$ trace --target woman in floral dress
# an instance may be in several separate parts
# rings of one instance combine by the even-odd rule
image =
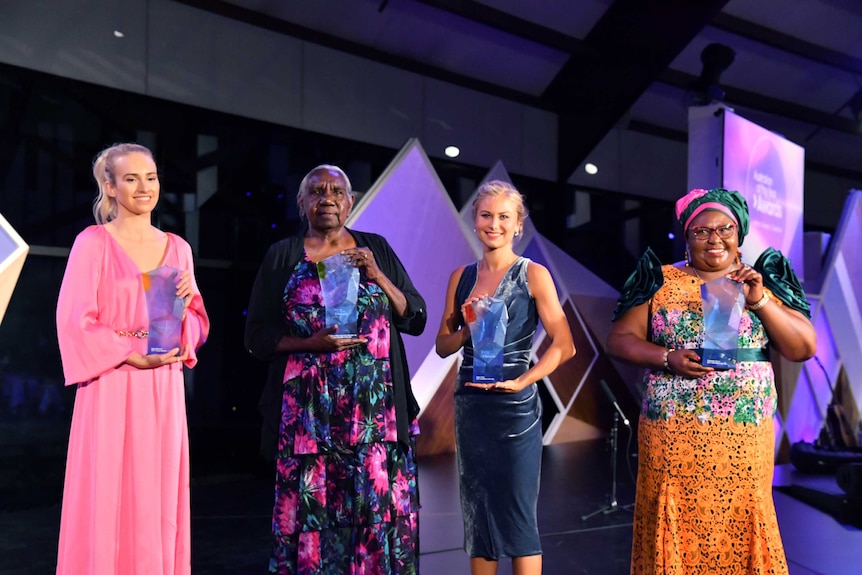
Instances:
[[[418,489],[414,454],[418,407],[409,388],[409,377],[400,331],[418,336],[426,325],[425,305],[388,243],[380,236],[347,229],[344,225],[354,200],[346,174],[335,166],[318,166],[301,183],[297,201],[309,225],[305,235],[280,241],[269,250],[253,288],[246,327],[246,344],[253,356],[270,361],[270,377],[261,402],[265,423],[265,453],[275,446],[276,477],[273,530],[275,540],[269,571],[280,574],[414,574],[418,572]],[[339,252],[361,271],[357,300],[358,332],[355,336],[336,337],[337,327],[327,327],[317,263]]]
[[[777,251],[769,247],[751,267],[742,263],[739,248],[750,226],[747,202],[737,191],[697,189],[677,201],[676,214],[686,234],[687,262],[663,266],[649,249],[622,290],[606,346],[610,355],[646,368],[644,399],[639,424],[639,462],[631,574],[788,574],[772,498],[776,396],[769,347],[791,361],[804,361],[815,354],[816,338],[804,292],[788,261]],[[701,293],[702,284],[724,276],[742,283],[746,306],[739,325],[735,367],[718,370],[703,364],[704,322]]]

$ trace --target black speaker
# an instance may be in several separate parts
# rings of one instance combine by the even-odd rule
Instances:
[[[829,493],[813,488],[795,484],[787,486],[775,486],[775,490],[786,494],[831,516],[844,525],[850,525],[862,529],[862,498],[849,496],[838,493]]]
[[[836,479],[839,487],[848,495],[852,498],[862,498],[862,463],[849,463],[839,467],[836,472]]]
[[[802,441],[791,444],[790,461],[795,468],[803,473],[818,474],[835,474],[840,466],[851,464],[862,464],[862,451],[841,450],[823,447]]]

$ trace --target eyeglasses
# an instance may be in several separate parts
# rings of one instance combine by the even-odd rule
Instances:
[[[693,228],[689,230],[690,237],[699,241],[705,241],[709,239],[714,231],[720,239],[729,239],[736,233],[736,226],[733,224],[727,224],[727,225],[715,228],[703,227]]]

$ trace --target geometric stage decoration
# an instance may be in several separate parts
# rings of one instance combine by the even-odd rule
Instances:
[[[454,452],[454,388],[461,354],[440,358],[434,348],[449,277],[453,269],[481,258],[481,247],[473,234],[472,203],[476,192],[459,208],[454,205],[417,139],[409,139],[380,177],[357,203],[347,222],[350,227],[383,235],[395,250],[427,304],[428,323],[422,336],[404,338],[413,390],[421,408],[419,454]],[[543,442],[548,444],[607,436],[614,410],[600,383],[606,383],[630,421],[637,421],[641,396],[641,370],[608,358],[603,346],[611,326],[610,318],[619,293],[539,233],[527,218],[521,240],[515,247],[517,252],[545,266],[552,275],[576,345],[576,355],[539,383],[543,404]],[[816,439],[829,403],[837,396],[857,421],[862,399],[862,314],[856,288],[862,284],[862,192],[852,192],[824,263],[820,294],[808,294],[818,338],[817,359],[802,363],[788,362],[773,354],[780,403],[775,418],[777,459],[786,461],[791,443]],[[533,362],[548,346],[541,324],[534,339]],[[490,179],[511,180],[500,162],[489,170],[483,182]]]
[[[23,266],[29,247],[15,231],[5,218],[0,213],[0,324],[3,319],[14,288]]]
[[[862,191],[851,191],[847,198],[841,219],[831,240],[822,271],[819,293],[806,294],[811,303],[812,321],[817,333],[817,351],[815,357],[800,365],[780,360],[776,362],[777,380],[781,385],[779,389],[779,460],[786,460],[790,445],[799,442],[813,443],[820,437],[829,404],[834,401],[841,405],[848,416],[854,433],[859,429],[859,414],[862,409],[862,292],[859,288],[862,284]]]
[[[472,204],[476,192],[459,208],[455,206],[417,139],[409,139],[375,183],[357,203],[346,224],[354,229],[379,233],[389,241],[427,304],[428,323],[421,337],[404,336],[413,390],[420,407],[419,454],[454,452],[454,388],[461,354],[440,358],[434,348],[449,277],[455,268],[481,258],[481,247],[473,233]],[[630,421],[636,422],[640,407],[641,370],[608,358],[603,349],[619,292],[541,235],[527,218],[517,252],[545,266],[552,275],[576,345],[576,355],[539,383],[543,404],[543,443],[548,444],[607,436],[615,411],[600,383],[605,382]],[[862,309],[854,288],[862,284],[862,192],[851,193],[824,267],[820,294],[808,294],[818,338],[817,362],[791,363],[773,355],[779,394],[779,408],[776,415],[776,453],[785,460],[790,444],[799,441],[813,441],[821,426],[833,390],[851,404],[853,414],[859,414],[862,397]],[[539,358],[548,344],[541,324],[534,339],[533,361]],[[484,180],[495,179],[512,181],[500,162],[489,170]]]
[[[404,336],[413,390],[421,408],[418,452],[428,454],[454,451],[454,390],[461,354],[440,358],[434,348],[449,277],[455,268],[481,258],[481,247],[473,234],[472,205],[476,192],[461,206],[456,208],[418,140],[412,139],[405,144],[380,177],[360,199],[346,222],[350,227],[383,235],[390,243],[427,303],[428,323],[421,337]],[[575,341],[576,355],[539,383],[544,411],[542,424],[545,444],[606,436],[614,413],[600,382],[606,382],[630,421],[638,421],[641,370],[608,358],[603,347],[611,326],[610,320],[619,292],[545,238],[527,218],[516,252],[549,268]],[[862,192],[851,192],[822,270],[821,293],[808,295],[818,340],[817,359],[801,363],[788,362],[773,354],[779,397],[776,419],[776,454],[785,461],[791,443],[816,440],[828,405],[836,393],[858,421],[862,398]],[[540,324],[533,342],[532,358],[535,362],[547,347],[546,335]],[[500,162],[489,170],[483,182],[492,179],[512,181]],[[529,198],[530,190],[520,190]]]
[[[417,139],[411,139],[402,148],[384,172],[357,204],[346,222],[351,228],[382,234],[393,247],[427,304],[428,322],[424,333],[418,337],[404,336],[414,394],[421,406],[419,454],[454,452],[454,387],[461,354],[440,358],[434,348],[450,273],[459,266],[481,258],[481,248],[473,233],[472,206],[475,192],[458,212]],[[575,340],[577,355],[540,382],[544,411],[543,427],[545,444],[606,436],[614,409],[600,387],[600,380],[607,382],[630,419],[635,419],[638,411],[635,388],[636,370],[613,363],[604,353],[603,347],[618,292],[537,232],[528,218],[520,241],[516,246],[517,252],[547,267],[553,278]],[[534,339],[533,362],[537,359],[548,345],[541,324]],[[482,182],[491,179],[510,180],[504,167],[498,162]]]

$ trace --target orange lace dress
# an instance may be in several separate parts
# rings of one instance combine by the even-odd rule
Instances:
[[[773,415],[776,407],[775,376],[764,352],[769,340],[758,318],[746,310],[741,321],[739,338],[740,360],[732,370],[716,371],[698,379],[680,377],[664,371],[648,371],[645,376],[645,394],[639,422],[639,460],[631,573],[635,575],[754,574],[788,574],[788,570],[773,503],[774,439]],[[701,281],[668,264],[660,268],[665,281],[651,299],[651,341],[669,348],[701,348],[703,343],[703,321],[700,290]],[[758,362],[744,360],[760,355]]]

